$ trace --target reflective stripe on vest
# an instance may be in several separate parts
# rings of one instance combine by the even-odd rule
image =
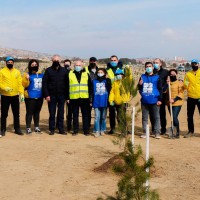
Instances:
[[[81,77],[80,84],[78,83],[75,73],[72,71],[70,71],[69,76],[69,91],[70,99],[88,98],[89,98],[88,85],[88,73],[86,72],[82,72]]]

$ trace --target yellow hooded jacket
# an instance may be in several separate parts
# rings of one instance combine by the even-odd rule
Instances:
[[[200,97],[200,69],[196,70],[198,71],[193,71],[193,70],[186,73],[184,80],[184,88],[187,89],[188,97],[196,99],[199,99]]]
[[[5,96],[10,96],[23,95],[24,93],[24,89],[22,85],[22,78],[19,70],[15,69],[16,68],[10,69],[9,69],[6,67],[4,67],[4,68],[0,70],[0,84],[1,94]],[[6,91],[6,88],[10,88],[11,89],[10,91]]]
[[[130,100],[130,93],[126,94],[125,95],[122,91],[123,94],[122,95],[120,90],[123,88],[121,88],[122,84],[121,85],[121,80],[115,80],[113,83],[112,88],[110,92],[109,99],[109,103],[115,102],[114,103],[117,105],[121,105],[123,103],[128,103]]]

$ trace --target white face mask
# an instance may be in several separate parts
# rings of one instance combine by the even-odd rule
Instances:
[[[99,73],[97,74],[99,77],[103,77],[104,75],[104,73]]]
[[[116,76],[117,78],[117,80],[121,80],[122,79],[122,75],[120,74]]]

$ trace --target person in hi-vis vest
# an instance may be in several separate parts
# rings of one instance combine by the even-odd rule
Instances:
[[[84,135],[88,136],[89,134],[88,112],[89,104],[91,104],[92,98],[92,83],[89,75],[83,67],[83,64],[81,60],[77,60],[75,63],[74,70],[71,70],[69,74],[67,76],[67,103],[71,103],[72,107],[73,115],[73,136],[77,135],[79,131],[79,107],[81,108],[82,118],[83,127]]]

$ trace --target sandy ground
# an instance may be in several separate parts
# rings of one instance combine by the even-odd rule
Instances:
[[[111,173],[94,172],[94,168],[98,167],[104,163],[110,158],[122,150],[112,143],[113,136],[104,136],[99,138],[95,138],[91,136],[87,137],[81,134],[75,137],[70,134],[66,136],[57,134],[53,136],[47,135],[48,125],[48,112],[46,102],[44,105],[41,114],[41,128],[45,131],[40,135],[34,134],[31,136],[20,136],[13,134],[12,125],[12,116],[11,112],[9,113],[8,124],[8,131],[5,137],[0,138],[0,200],[58,200],[91,200],[96,198],[105,194],[115,194],[118,177]],[[196,136],[188,139],[183,138],[172,140],[164,138],[157,140],[153,138],[150,139],[150,155],[154,157],[156,170],[155,175],[151,178],[150,183],[151,188],[157,189],[162,200],[195,200],[200,199],[200,161],[199,157],[200,147],[200,136],[199,115],[196,109],[195,114],[195,128]],[[184,103],[180,116],[182,135],[187,132],[186,105]],[[21,103],[21,119],[22,129],[25,130],[25,106]],[[135,136],[135,145],[141,145],[145,150],[145,140]],[[141,129],[141,114],[139,114],[136,124],[136,130]],[[170,124],[170,120],[168,120],[168,128]]]

